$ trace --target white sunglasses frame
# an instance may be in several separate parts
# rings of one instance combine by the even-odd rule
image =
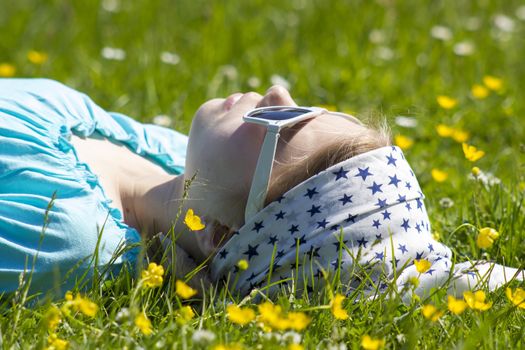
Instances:
[[[339,112],[334,112],[318,107],[290,106],[270,106],[256,108],[249,111],[243,116],[243,121],[260,125],[265,126],[267,130],[264,139],[259,155],[248,198],[245,211],[245,223],[264,207],[264,202],[266,198],[278,141],[281,129],[292,126],[304,120],[316,117],[329,112],[330,115],[339,116],[358,124],[363,125],[357,118],[351,115]],[[305,111],[305,113],[289,119],[279,120],[274,120],[256,117],[260,112],[271,111]]]

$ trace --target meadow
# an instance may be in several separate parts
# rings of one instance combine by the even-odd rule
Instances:
[[[299,105],[317,105],[348,112],[373,123],[385,117],[391,127],[394,143],[402,147],[421,184],[435,237],[452,249],[458,260],[486,259],[515,267],[525,267],[525,4],[520,0],[438,1],[249,0],[245,1],[169,0],[126,1],[0,0],[0,77],[44,77],[55,79],[85,93],[106,110],[117,111],[144,122],[161,124],[188,133],[194,111],[209,98],[224,97],[238,91],[256,91],[262,94],[274,83],[286,86]],[[0,311],[0,347],[8,349],[121,348],[130,349],[296,349],[490,349],[525,348],[525,306],[514,304],[503,288],[486,294],[486,302],[460,311],[447,303],[447,290],[436,290],[431,298],[403,303],[398,295],[382,296],[372,301],[334,298],[338,286],[318,295],[298,297],[285,291],[270,305],[255,300],[256,292],[244,299],[235,298],[220,289],[213,289],[202,298],[195,298],[189,289],[153,268],[135,278],[128,275],[42,305],[30,306],[30,297],[21,291],[12,299],[3,299]],[[479,243],[480,229],[489,227],[500,233],[496,240],[485,245]],[[469,160],[464,154],[463,142],[484,152]],[[511,285],[513,292],[524,285],[517,283]]]

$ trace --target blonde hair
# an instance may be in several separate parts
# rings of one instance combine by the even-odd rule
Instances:
[[[279,176],[270,185],[265,202],[265,206],[276,200],[287,191],[305,180],[338,163],[355,156],[378,148],[390,145],[390,132],[388,127],[384,121],[379,126],[375,127],[363,125],[362,130],[357,134],[342,135],[326,146],[320,149],[297,163],[291,163],[283,165]]]

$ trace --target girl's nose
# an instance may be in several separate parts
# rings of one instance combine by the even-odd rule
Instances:
[[[274,85],[268,89],[262,100],[258,103],[256,107],[277,106],[297,106],[297,105],[290,95],[287,89],[282,86],[278,85]]]

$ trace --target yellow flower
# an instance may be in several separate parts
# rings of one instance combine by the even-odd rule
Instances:
[[[462,143],[462,146],[464,154],[466,159],[472,162],[474,162],[478,160],[484,156],[485,152],[481,150],[478,150],[475,146],[469,145],[465,143]]]
[[[485,311],[489,309],[492,306],[492,302],[485,303],[486,296],[484,292],[480,290],[477,291],[473,293],[470,291],[465,291],[463,294],[465,300],[469,307],[476,310]]]
[[[152,288],[158,287],[162,285],[163,281],[164,269],[162,265],[158,265],[153,262],[149,264],[147,269],[142,271],[141,275],[142,281],[145,287]]]
[[[416,270],[420,273],[424,273],[428,271],[430,269],[431,265],[430,261],[429,261],[425,259],[417,259],[415,260],[414,261],[414,265],[416,266]]]
[[[368,350],[377,350],[383,348],[386,342],[382,339],[376,339],[372,338],[368,335],[364,335],[361,341],[361,345],[363,349]]]
[[[331,307],[331,311],[334,316],[336,319],[345,320],[349,318],[347,311],[342,308],[342,303],[345,298],[344,296],[340,294],[336,294],[333,298],[330,305]]]
[[[431,172],[432,178],[437,182],[442,182],[446,181],[448,177],[448,173],[438,169],[432,169]]]
[[[192,288],[184,282],[180,280],[176,280],[176,293],[183,299],[187,299],[197,294],[197,290],[196,290]]]
[[[153,331],[151,322],[147,316],[144,312],[142,312],[135,318],[134,322],[135,326],[144,334],[146,335],[150,335]]]
[[[290,350],[304,350],[304,346],[303,346],[300,344],[293,343],[289,345],[287,349]]]
[[[59,309],[54,305],[52,305],[47,311],[45,315],[45,323],[47,327],[48,330],[53,331],[56,329],[61,320],[61,316],[60,309]]]
[[[429,304],[422,306],[421,311],[424,317],[427,319],[431,320],[432,322],[436,322],[443,314],[443,312],[438,309],[433,305]]]
[[[337,107],[334,105],[320,104],[322,105],[317,105],[321,108],[323,108],[329,111],[335,111],[333,112],[337,111]]]
[[[409,149],[413,145],[414,141],[410,138],[403,135],[395,135],[394,139],[394,143],[402,149],[405,150]]]
[[[468,305],[467,304],[464,300],[458,299],[451,295],[448,295],[448,309],[453,313],[457,315],[461,314],[466,309]]]
[[[38,64],[38,65],[42,64],[47,61],[48,57],[48,56],[46,53],[38,51],[32,50],[28,52],[27,57],[30,62],[34,64]]]
[[[263,303],[258,305],[258,309],[259,313],[258,320],[270,326],[275,323],[277,319],[281,317],[281,307],[277,305],[275,305],[269,302],[265,302]]]
[[[14,65],[7,63],[0,63],[0,77],[13,77],[16,73],[16,68]]]
[[[184,222],[190,230],[194,231],[198,231],[203,229],[206,227],[205,226],[201,221],[200,217],[194,214],[193,209],[188,209],[185,216]]]
[[[214,350],[241,350],[243,349],[242,345],[235,343],[231,343],[233,344],[222,344],[216,345],[211,349]]]
[[[65,294],[65,300],[68,301],[72,301],[74,296],[73,297],[73,293],[71,291],[67,291]]]
[[[305,329],[309,324],[311,322],[311,318],[304,313],[300,312],[289,312],[288,315],[288,319],[290,322],[290,328],[297,331],[301,331]]]
[[[525,309],[525,290],[518,288],[513,292],[511,288],[506,288],[506,294],[509,300],[516,306],[520,308]]]
[[[420,282],[419,278],[415,277],[415,276],[408,278],[408,281],[412,286],[416,288],[418,287]]]
[[[489,95],[489,91],[485,86],[477,84],[476,84],[472,86],[471,91],[472,96],[477,99],[484,99]]]
[[[73,293],[67,292],[65,297],[66,301],[63,306],[63,310],[67,313],[71,307],[74,311],[79,311],[85,315],[89,317],[94,317],[98,311],[99,308],[97,304],[91,301],[90,299],[82,297],[79,293],[73,299]]]
[[[500,91],[503,87],[503,81],[499,78],[492,76],[488,75],[483,77],[483,82],[488,89],[495,91]]]
[[[486,227],[481,229],[480,228],[477,238],[476,242],[478,247],[483,249],[490,248],[493,244],[495,240],[499,237],[499,233],[495,229],[488,227]]]
[[[439,232],[435,231],[433,231],[432,234],[433,239],[437,241],[439,241],[441,237]]]
[[[452,137],[456,142],[461,143],[465,142],[467,141],[469,137],[469,133],[463,130],[459,129],[454,129],[452,136]]]
[[[192,319],[194,318],[195,314],[193,310],[190,306],[184,306],[179,309],[178,314],[177,322],[180,324],[184,324],[188,322]]]
[[[482,171],[478,168],[480,167],[473,167],[471,170],[472,175],[475,177],[477,177],[481,172]]]
[[[47,341],[48,346],[47,344],[46,350],[63,350],[67,349],[69,344],[67,340],[59,339],[58,336],[54,333],[53,333],[48,336]]]
[[[248,261],[246,259],[242,259],[237,262],[237,266],[240,270],[244,270],[248,269],[249,265]]]
[[[455,130],[455,129],[444,124],[440,124],[436,126],[436,130],[439,136],[444,137],[451,137],[453,134]]]
[[[455,99],[444,95],[438,95],[436,99],[439,106],[445,109],[450,109],[454,108],[457,104],[459,102]]]
[[[226,310],[229,320],[234,323],[241,325],[245,325],[255,319],[255,311],[250,308],[242,308],[236,305],[228,305]]]

